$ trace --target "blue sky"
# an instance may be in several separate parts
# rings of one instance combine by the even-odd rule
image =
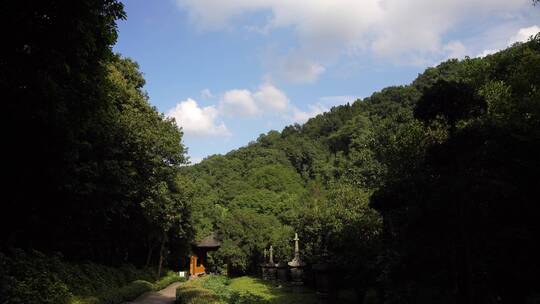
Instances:
[[[147,82],[145,89],[158,110],[175,119],[184,132],[184,142],[194,163],[209,155],[226,152],[244,145],[272,129],[279,130],[292,123],[299,123],[334,106],[368,96],[384,87],[409,83],[428,66],[432,66],[445,59],[482,56],[496,51],[540,31],[540,6],[533,7],[530,0],[289,0],[160,0],[156,1],[124,0],[127,20],[119,22],[119,38],[114,50],[138,62]]]

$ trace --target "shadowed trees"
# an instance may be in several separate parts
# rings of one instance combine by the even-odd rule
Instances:
[[[129,262],[141,265],[147,261],[158,262],[156,255],[147,254],[154,247],[167,241],[179,247],[190,239],[189,185],[178,174],[178,168],[186,162],[185,149],[181,143],[182,135],[174,122],[166,118],[150,105],[143,88],[145,81],[135,62],[113,54],[111,49],[116,40],[116,21],[125,17],[122,4],[113,0],[59,1],[9,1],[1,4],[1,26],[7,30],[0,53],[0,87],[4,95],[6,165],[3,171],[6,180],[1,223],[2,249],[13,247],[61,252],[72,260],[89,260],[112,264]]]

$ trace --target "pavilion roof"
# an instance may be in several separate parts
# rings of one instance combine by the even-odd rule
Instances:
[[[219,247],[221,246],[221,242],[217,239],[217,237],[215,233],[212,233],[212,234],[204,238],[200,241],[194,244],[195,247],[202,248],[214,248]]]

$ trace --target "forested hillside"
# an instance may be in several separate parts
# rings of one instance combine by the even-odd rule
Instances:
[[[186,160],[181,132],[174,121],[166,118],[151,105],[143,88],[145,81],[135,62],[111,51],[117,37],[116,21],[125,17],[122,4],[114,0],[60,1],[6,1],[0,5],[0,27],[10,30],[0,51],[0,89],[3,93],[5,162],[3,167],[4,187],[0,220],[0,303],[67,303],[73,295],[96,298],[91,303],[116,303],[129,299],[116,293],[124,285],[138,279],[159,278],[165,266],[178,267],[178,259],[173,258],[174,264],[166,262],[168,257],[187,254],[192,234],[189,221],[190,182],[178,174],[178,169]],[[127,293],[132,297],[149,288],[147,282]]]
[[[197,187],[192,208],[196,238],[201,238],[216,230],[224,240],[224,247],[213,256],[217,266],[227,264],[234,274],[255,271],[264,249],[273,244],[280,262],[291,259],[291,239],[295,231],[300,235],[305,259],[311,264],[326,262],[340,269],[344,284],[362,290],[377,288],[386,303],[495,303],[521,303],[538,300],[535,276],[540,271],[539,224],[535,217],[538,211],[540,155],[540,35],[533,39],[486,57],[447,61],[425,71],[410,85],[387,88],[367,98],[333,108],[301,125],[288,126],[280,132],[270,131],[244,147],[226,154],[208,157],[199,164],[182,169]]]
[[[77,303],[123,303],[146,291],[160,289],[181,278],[168,270],[186,270],[192,243],[214,233],[222,247],[210,255],[210,266],[231,276],[258,273],[264,250],[273,245],[276,263],[292,260],[292,238],[296,232],[300,236],[301,256],[306,263],[306,286],[313,287],[313,269],[319,267],[331,273],[332,292],[346,290],[354,301],[363,303],[540,304],[540,226],[539,215],[540,173],[540,35],[483,58],[452,59],[423,71],[410,85],[390,87],[297,124],[263,134],[248,145],[223,155],[213,155],[194,165],[189,165],[181,125],[152,106],[144,89],[145,80],[136,62],[112,51],[117,38],[117,21],[126,18],[122,3],[116,0],[52,1],[21,1],[0,3],[0,27],[7,29],[0,52],[0,87],[4,103],[4,187],[0,220],[0,304]],[[223,293],[229,278],[217,277],[212,288]],[[247,288],[268,286],[252,278],[239,278],[235,282],[248,282]],[[285,296],[290,292],[274,285],[267,289]]]

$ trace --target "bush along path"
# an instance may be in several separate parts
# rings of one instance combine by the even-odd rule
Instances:
[[[87,262],[78,264],[65,261],[60,255],[48,255],[35,251],[28,252],[14,249],[7,254],[0,253],[0,303],[21,304],[118,304],[133,300],[148,292],[162,290],[174,283],[185,279],[174,272],[167,272],[156,281],[154,268],[138,269],[131,265],[126,265],[114,267]]]

